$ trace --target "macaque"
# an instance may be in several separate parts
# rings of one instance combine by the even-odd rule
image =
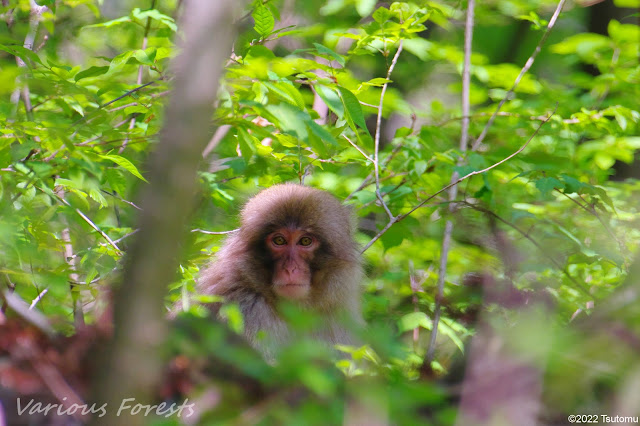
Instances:
[[[326,191],[295,184],[281,184],[262,191],[248,201],[241,214],[241,228],[227,239],[217,255],[217,259],[202,273],[198,285],[198,293],[224,296],[225,301],[237,303],[244,317],[245,335],[250,344],[266,354],[291,338],[291,329],[279,314],[279,305],[284,301],[296,303],[301,309],[309,310],[322,317],[322,329],[312,331],[313,336],[331,343],[352,343],[349,332],[342,326],[345,316],[352,324],[361,324],[360,301],[360,284],[363,274],[359,250],[354,240],[354,229],[351,211]],[[265,331],[266,342],[260,338],[259,331]]]

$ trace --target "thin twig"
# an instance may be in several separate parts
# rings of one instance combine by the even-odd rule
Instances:
[[[526,232],[518,227],[518,226],[504,219],[492,211],[466,201],[459,201],[459,203],[469,206],[469,207],[493,217],[497,220],[512,228],[520,234],[538,249],[542,255],[546,258],[572,282],[582,291],[587,295],[590,295],[589,290],[585,288],[582,284],[575,280],[570,274],[566,267],[562,265],[552,256],[549,253],[546,249]]]
[[[491,115],[495,113],[483,112],[480,112],[472,114],[466,116],[452,117],[444,120],[438,123],[434,124],[435,127],[441,127],[446,125],[452,122],[462,120],[465,118],[474,119],[472,118],[487,116]],[[524,118],[533,121],[543,121],[548,117],[544,116],[527,116],[522,114],[511,112],[503,112],[501,111],[496,114],[497,116],[506,117]],[[577,118],[571,118],[567,119],[563,119],[560,121],[564,124],[577,124],[581,123],[581,120]],[[602,114],[596,114],[589,117],[595,120],[602,118]]]
[[[363,179],[362,183],[344,199],[345,202],[349,200],[354,197],[356,193],[357,193],[369,185],[371,180],[373,177],[373,173],[369,173],[369,175]],[[395,145],[391,153],[385,159],[383,163],[383,167],[387,165],[397,154],[403,146],[402,144],[397,144],[399,145]]]
[[[534,132],[524,144],[516,151],[510,155],[496,163],[484,169],[471,172],[468,174],[441,189],[415,207],[411,211],[401,216],[405,217],[421,207],[437,195],[455,185],[475,175],[478,175],[486,172],[500,165],[514,157],[524,150],[537,134],[543,125],[547,123],[557,109],[558,105],[557,102],[555,107],[546,120],[540,123]]]
[[[51,337],[55,336],[55,332],[50,324],[48,319],[41,313],[37,310],[31,310],[26,302],[16,293],[12,291],[5,290],[2,294],[8,308],[28,322],[30,324],[36,327],[48,336]]]
[[[48,291],[48,288],[43,289],[38,295],[32,302],[30,305],[29,309],[32,310],[43,297]]]
[[[540,124],[525,144],[512,154],[496,163],[484,169],[472,172],[458,179],[454,182],[442,188],[406,213],[395,217],[375,236],[365,246],[361,252],[364,252],[374,243],[395,223],[405,218],[423,206],[436,196],[463,181],[475,175],[478,175],[486,172],[500,165],[509,160],[523,151],[537,134],[542,126],[548,122],[550,118],[554,115],[557,108],[557,103],[556,106],[546,120],[540,123]]]
[[[475,0],[469,0],[467,10],[465,26],[464,59],[462,74],[462,91],[461,95],[462,113],[463,119],[461,125],[461,135],[459,144],[459,148],[462,154],[466,153],[470,120],[468,117],[470,113],[470,65],[471,61],[473,33]],[[433,321],[429,344],[425,358],[425,361],[429,363],[434,360],[436,341],[441,314],[441,301],[443,297],[445,280],[448,261],[448,255],[450,250],[453,230],[453,222],[447,218],[443,237],[438,276],[437,291]],[[449,212],[453,212],[456,207],[453,201],[457,198],[458,186],[454,184],[449,191]],[[459,177],[459,173],[455,170],[451,177],[451,182],[457,181]],[[458,161],[458,166],[462,165],[464,159],[461,157]]]
[[[342,135],[356,150],[362,154],[365,158],[373,163],[375,161],[368,155],[359,147],[345,135],[343,133]]]
[[[69,267],[70,292],[72,297],[74,324],[77,328],[85,325],[81,296],[73,282],[79,281],[79,277],[76,264],[77,259],[74,255],[73,246],[71,240],[70,230],[65,216],[63,220],[65,226],[61,232],[61,239],[63,243],[63,252],[64,260]],[[56,194],[60,199],[64,199],[65,193],[61,186]],[[35,305],[32,302],[32,307]]]
[[[121,237],[115,240],[112,241],[117,244],[118,243],[131,236],[135,234],[140,230],[138,229],[136,229],[129,233],[128,233]],[[108,244],[106,243],[100,243],[101,246],[105,246]]]
[[[385,82],[382,87],[376,121],[376,130],[374,140],[375,145],[374,152],[374,171],[376,186],[376,194],[391,221],[394,217],[394,216],[385,202],[380,192],[379,169],[379,153],[383,104],[384,97],[387,89],[388,83]],[[386,78],[388,81],[394,69],[403,48],[403,40],[400,40],[397,51],[396,52],[389,67]]]
[[[143,84],[128,91],[114,99],[103,104],[98,106],[98,108],[80,118],[70,125],[69,127],[72,128],[76,126],[80,123],[88,120],[90,116],[110,105],[118,101],[139,91],[148,86],[156,83],[163,80],[163,76],[159,78],[151,81],[147,83]]]
[[[359,101],[360,104],[365,106],[373,108],[377,110],[379,110],[379,106],[378,106],[361,101]]]
[[[211,153],[232,127],[229,125],[221,125],[215,130],[214,134],[204,150],[203,149],[202,157],[205,158]]]
[[[383,193],[381,192],[382,195],[385,196],[390,194],[394,192],[406,183],[406,179],[402,179],[395,187],[388,191]],[[365,203],[360,205],[357,210],[361,210],[367,207],[373,203],[378,202],[377,198]],[[396,175],[394,175],[383,178],[381,181],[395,177],[402,175],[400,174]]]
[[[124,199],[118,195],[115,191],[112,193],[105,190],[101,190],[102,192],[111,196],[117,199],[122,202],[131,206],[138,210],[141,210],[141,208],[139,207],[134,203],[125,199]]]
[[[549,36],[551,31],[554,26],[566,0],[560,0],[553,14],[543,35],[532,54],[528,59],[510,89],[500,102],[495,111],[486,124],[480,135],[473,144],[471,150],[475,152],[484,139],[489,129],[492,125],[498,113],[504,104],[514,92],[523,77],[533,64],[543,45]]]
[[[61,198],[58,194],[45,191],[41,188],[35,186],[35,188],[46,194],[53,195],[61,202],[67,206],[74,209],[77,214],[95,230],[102,235],[103,238],[115,249],[120,253],[122,253],[120,249],[110,237],[103,231],[92,221],[80,210],[77,208],[73,208],[69,202],[63,198]]]
[[[227,231],[208,231],[200,229],[194,229],[190,231],[192,232],[196,232],[211,235],[224,235],[233,233],[239,231],[239,229],[235,229]]]
[[[30,0],[30,13],[29,28],[22,47],[33,51],[33,47],[41,15],[50,9],[46,6],[39,6],[34,0]],[[27,83],[23,82],[21,90],[18,86],[12,95],[11,99],[15,101],[19,100],[21,93],[27,116],[31,121],[32,107],[30,96],[30,91]],[[18,56],[15,57],[18,67],[23,69],[27,67],[27,64]],[[16,79],[23,80],[22,76],[20,76]]]
[[[410,286],[412,293],[412,303],[414,308],[414,312],[420,312],[418,293],[423,293],[422,285],[423,285],[429,275],[433,265],[429,266],[429,270],[427,273],[423,273],[420,281],[416,275],[415,268],[412,259],[409,262],[409,272]],[[414,351],[417,351],[418,347],[420,326],[416,326],[413,330],[413,343]]]
[[[553,188],[558,192],[563,195],[570,200],[589,213],[596,217],[601,224],[605,229],[610,236],[614,239],[619,246],[620,250],[624,252],[625,250],[623,242],[619,240],[613,231],[609,226],[600,216],[592,204],[585,201],[586,204],[588,204],[588,207],[584,205],[570,196],[564,192],[559,190],[558,188]]]

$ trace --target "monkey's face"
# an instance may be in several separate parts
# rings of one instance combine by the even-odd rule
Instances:
[[[266,246],[273,260],[273,270],[272,283],[275,292],[278,296],[293,300],[303,300],[310,294],[312,269],[310,265],[319,246],[319,241],[314,235],[301,229],[288,227],[290,228],[281,228],[269,234],[266,238]]]

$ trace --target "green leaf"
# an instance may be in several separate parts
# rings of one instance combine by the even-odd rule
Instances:
[[[607,37],[603,35],[592,33],[583,33],[568,37],[561,42],[551,46],[551,51],[560,54],[567,54],[576,53],[583,57],[596,51],[607,47],[611,44],[611,40]]]
[[[464,345],[462,341],[458,336],[453,328],[448,323],[444,318],[439,324],[438,328],[438,332],[443,335],[448,336],[461,352],[464,352]],[[452,324],[456,324],[455,322],[451,322]]]
[[[108,207],[108,203],[106,199],[98,189],[93,188],[91,189],[90,189],[88,193],[90,198],[97,202],[102,206],[100,207]]]
[[[345,60],[343,56],[335,52],[327,47],[317,43],[313,43],[319,55],[323,56],[327,56],[335,60],[343,67],[345,66]]]
[[[565,187],[564,192],[567,194],[580,193],[583,188],[593,187],[590,185],[582,182],[570,176],[562,174],[561,176]]]
[[[546,195],[555,189],[555,188],[562,189],[564,188],[564,183],[561,181],[553,177],[544,177],[539,179],[535,181],[536,188],[540,190],[543,195]]]
[[[322,138],[320,137],[313,130],[308,134],[309,143],[310,147],[314,150],[316,154],[323,158],[328,156],[328,152],[326,148],[326,145]],[[318,127],[322,129],[319,125]]]
[[[65,96],[61,98],[65,103],[75,111],[82,116],[84,116],[84,111],[81,104],[74,98],[70,96]]]
[[[288,82],[263,82],[264,86],[268,88],[273,92],[279,95],[284,100],[301,109],[305,109],[305,104],[304,99],[296,87],[292,84]]]
[[[98,66],[93,66],[76,74],[74,78],[76,82],[84,78],[95,77],[107,73],[110,67],[108,66],[96,67]]]
[[[391,19],[392,15],[392,14],[389,9],[388,9],[384,7],[380,7],[374,12],[372,16],[374,20],[380,24],[382,24],[387,21]]]
[[[615,162],[615,158],[611,155],[607,153],[603,152],[599,152],[595,154],[594,159],[595,162],[598,167],[603,170],[607,170],[611,168],[614,164]]]
[[[376,0],[356,0],[355,4],[356,8],[356,10],[361,17],[365,17],[370,15],[377,2]]]
[[[321,126],[313,121],[314,120],[308,119],[308,125],[311,130],[316,136],[320,137],[323,141],[331,143],[333,145],[338,146],[338,143],[332,134],[326,130],[323,126]]]
[[[109,28],[118,25],[131,22],[131,18],[127,16],[126,16],[124,17],[123,17],[108,21],[101,23],[89,25],[82,27],[82,29],[97,28]]]
[[[282,130],[294,134],[299,139],[306,141],[308,136],[307,129],[305,122],[310,121],[307,114],[304,112],[287,103],[282,103],[275,105],[271,104],[267,106],[267,111],[272,114],[278,121]]]
[[[259,142],[243,128],[238,128],[238,138],[237,138],[241,154],[243,158],[247,161],[249,161],[253,155],[255,151],[254,146]]]
[[[338,86],[339,91],[342,99],[345,110],[349,118],[359,127],[369,134],[368,129],[367,129],[362,108],[356,96],[350,91],[344,87]],[[357,132],[357,129],[352,129]]]
[[[136,52],[135,50],[133,51],[128,51],[118,55],[113,58],[110,62],[109,73],[119,70],[125,66],[127,62]]]
[[[148,181],[143,177],[135,166],[127,159],[121,156],[112,154],[110,155],[100,155],[100,158],[107,160],[112,161],[138,178],[146,182]]]
[[[432,327],[432,323],[431,319],[427,317],[426,313],[422,312],[412,312],[407,314],[400,318],[398,322],[398,328],[401,333],[415,329],[421,327],[430,330]]]
[[[331,111],[333,111],[338,117],[338,118],[342,119],[344,115],[344,106],[341,99],[336,91],[326,86],[317,83],[314,87],[319,97],[321,98]]]
[[[127,182],[125,178],[125,174],[121,170],[114,168],[110,168],[105,171],[105,179],[109,187],[114,191],[120,194],[123,194],[127,192]]]
[[[238,334],[242,334],[244,329],[244,320],[238,304],[224,304],[220,309],[220,316],[226,320],[228,325],[234,332]]]
[[[267,36],[273,31],[275,23],[274,18],[270,10],[266,6],[258,5],[254,10],[252,14],[255,23],[254,25],[254,29],[263,39]]]
[[[603,202],[608,205],[611,209],[615,211],[615,207],[612,200],[603,188],[598,187],[594,187],[594,191]]]
[[[137,50],[134,52],[134,56],[141,64],[146,65],[153,66],[157,50],[154,48],[149,48],[144,50]]]
[[[385,78],[375,78],[361,84],[368,86],[380,87],[384,85],[385,84],[390,83],[393,81]]]
[[[142,22],[146,22],[147,19],[151,19],[156,21],[168,27],[173,31],[177,31],[177,26],[174,19],[170,16],[166,15],[155,9],[146,10],[142,11],[138,7],[132,11],[132,16],[136,19]]]
[[[614,3],[616,7],[621,8],[636,8],[640,7],[640,0],[614,0]]]
[[[0,43],[0,50],[3,50],[21,59],[28,64],[31,62],[40,63],[38,64],[44,65],[43,63],[37,54],[31,50],[26,48],[22,46],[7,46]]]
[[[413,170],[411,170],[411,173],[415,175],[417,177],[421,176],[426,170],[428,165],[426,161],[419,160],[421,161],[415,161],[413,165]]]

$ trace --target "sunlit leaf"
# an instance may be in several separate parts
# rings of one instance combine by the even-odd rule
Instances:
[[[106,160],[112,161],[138,178],[146,182],[146,180],[140,173],[134,164],[130,161],[122,156],[112,154],[110,155],[100,155],[100,157]]]
[[[260,36],[265,37],[273,31],[275,23],[274,18],[270,10],[264,6],[260,5],[256,7],[252,13],[252,16],[255,22],[254,27],[255,30]]]

